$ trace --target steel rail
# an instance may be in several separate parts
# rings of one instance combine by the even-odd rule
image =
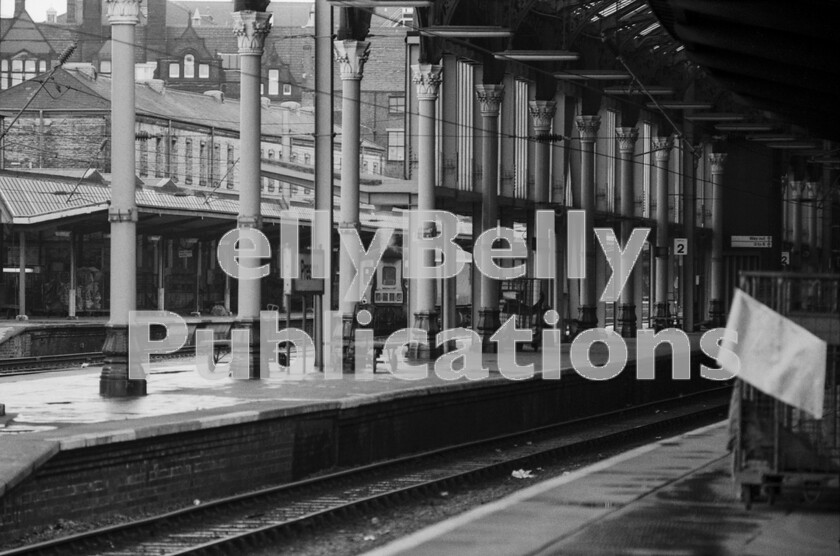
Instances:
[[[729,387],[719,387],[694,394],[643,404],[637,406],[428,451],[216,500],[158,515],[1,552],[0,556],[68,553],[113,556],[148,554],[171,555],[235,553],[271,537],[279,537],[315,521],[398,500],[472,478],[500,472],[559,455],[617,441],[689,420],[694,420],[720,414],[728,400],[720,395]],[[601,430],[575,431],[580,425]],[[470,456],[464,452],[481,450],[482,454]],[[541,440],[533,437],[540,435],[553,435]],[[513,449],[511,441],[518,441]]]

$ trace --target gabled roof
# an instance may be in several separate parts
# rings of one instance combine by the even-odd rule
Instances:
[[[80,80],[77,75],[79,72],[62,68],[56,71],[51,79],[47,84],[31,102],[28,109],[33,110],[56,110],[65,109],[110,110],[110,90],[107,96],[103,96],[100,91],[91,88],[85,80]],[[0,92],[0,111],[13,112],[24,106],[39,87],[48,74],[43,74]]]
[[[44,57],[48,57],[55,56],[55,51],[51,48],[50,44],[41,32],[38,24],[35,23],[25,10],[20,16],[12,20],[12,22],[4,32],[0,38],[4,46],[4,50],[13,56],[23,51]]]

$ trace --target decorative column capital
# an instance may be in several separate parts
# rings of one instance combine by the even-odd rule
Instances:
[[[797,180],[792,180],[788,183],[791,190],[791,196],[793,200],[800,200],[802,196],[804,187],[804,182]]]
[[[424,64],[411,65],[412,73],[412,79],[417,87],[417,96],[418,100],[428,100],[433,101],[437,99],[440,86],[443,78],[442,73],[444,67],[440,65]]]
[[[815,200],[817,197],[817,192],[819,189],[819,183],[812,181],[805,181],[803,189],[803,194],[804,198],[811,200]]]
[[[529,102],[529,110],[532,121],[533,128],[538,134],[543,133],[548,133],[551,128],[553,119],[556,112],[556,101],[545,101],[535,100]]]
[[[619,152],[622,154],[632,154],[639,135],[639,130],[635,127],[617,127],[616,132],[619,148]]]
[[[140,8],[140,0],[106,0],[107,4],[106,11],[110,24],[113,25],[123,24],[136,25],[139,23]]]
[[[667,137],[656,137],[652,138],[652,148],[655,154],[655,158],[657,162],[667,162],[670,157],[670,152],[673,146],[673,139],[669,136]]]
[[[709,160],[711,164],[711,170],[712,174],[719,174],[723,173],[724,169],[724,164],[728,154],[722,153],[710,153],[709,156]]]
[[[346,40],[335,40],[334,44],[335,60],[339,63],[340,77],[343,80],[361,80],[363,76],[364,65],[369,57],[371,43],[366,41]]]
[[[262,55],[264,50],[265,39],[271,29],[270,17],[271,13],[250,11],[233,12],[233,32],[238,41],[239,55]]]
[[[494,117],[499,115],[500,107],[504,97],[504,84],[480,84],[475,86],[476,95],[480,105],[480,110],[483,117]]]
[[[600,127],[601,116],[593,115],[589,116],[578,116],[574,119],[579,132],[581,142],[593,143],[597,137],[597,133]]]

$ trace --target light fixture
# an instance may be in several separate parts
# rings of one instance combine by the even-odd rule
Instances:
[[[747,135],[745,138],[748,140],[762,142],[787,142],[794,141],[798,138],[794,135],[774,134],[764,134],[760,135]]]
[[[580,59],[580,54],[576,52],[557,50],[507,50],[494,53],[494,57],[498,59],[510,59],[520,61],[574,61]]]
[[[606,87],[603,93],[621,95],[636,94],[665,95],[670,95],[674,93],[673,89],[669,87],[657,86],[648,86],[643,90],[637,87],[629,87],[624,86],[620,87]]]
[[[430,7],[434,4],[433,0],[328,0],[328,3],[338,7],[352,7],[365,8],[388,7],[412,7],[416,8],[421,7]]]
[[[785,143],[779,142],[781,143],[771,143],[766,146],[773,148],[780,149],[803,150],[811,150],[818,149],[820,145],[812,142],[791,142]]]
[[[555,73],[554,78],[562,80],[583,80],[587,79],[598,80],[626,80],[631,79],[631,75],[627,71],[613,70],[563,70],[565,71]]]
[[[448,38],[509,38],[512,34],[509,28],[505,28],[498,26],[431,26],[419,29],[422,35]]]
[[[647,107],[651,109],[662,108],[680,110],[706,110],[710,109],[714,106],[710,103],[691,101],[662,101],[657,104],[655,103],[648,103]]]
[[[770,124],[744,122],[742,123],[726,123],[716,124],[715,128],[720,131],[741,131],[745,132],[756,131],[771,131],[776,127]]]
[[[746,116],[742,114],[730,113],[699,113],[687,115],[684,118],[693,121],[714,121],[723,122],[728,121],[732,122],[745,120]]]

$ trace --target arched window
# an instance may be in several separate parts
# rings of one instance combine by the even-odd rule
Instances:
[[[184,58],[184,78],[195,78],[195,57],[191,54],[187,54]]]

